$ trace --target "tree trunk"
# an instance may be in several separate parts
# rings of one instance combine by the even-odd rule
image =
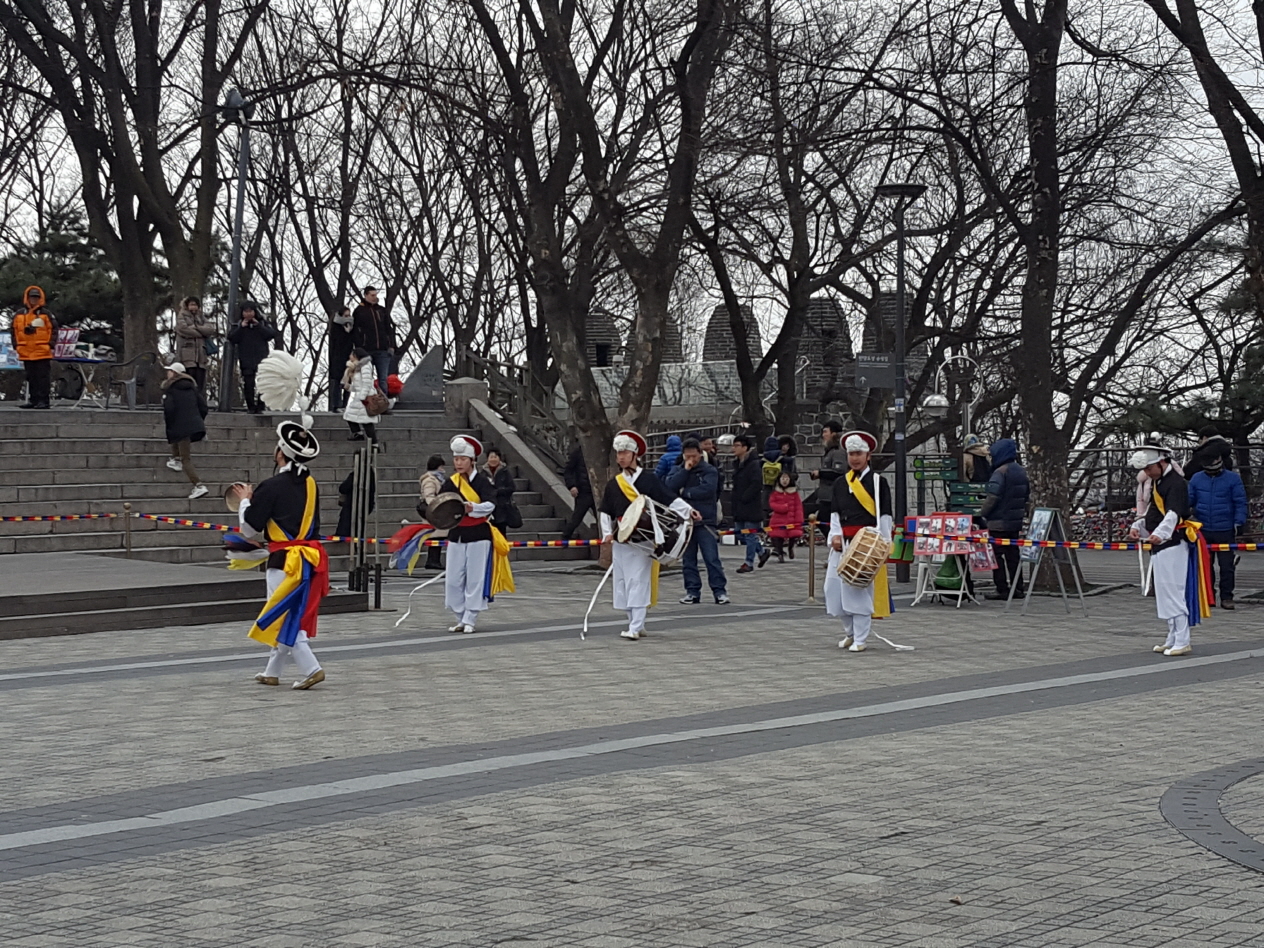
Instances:
[[[1065,508],[1069,500],[1066,434],[1056,422],[1053,405],[1054,395],[1052,330],[1058,283],[1061,212],[1060,176],[1058,154],[1058,58],[1065,25],[1067,0],[1048,0],[1040,20],[1024,19],[1011,0],[1003,0],[1002,8],[1027,55],[1027,86],[1024,105],[1032,188],[1031,213],[1022,235],[1027,257],[1021,300],[1021,339],[1015,367],[1022,417],[1027,430],[1028,452],[1025,460],[1031,480],[1033,499],[1037,505]],[[1034,16],[1035,10],[1029,3],[1027,10]]]

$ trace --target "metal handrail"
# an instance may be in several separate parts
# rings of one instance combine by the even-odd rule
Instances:
[[[495,409],[512,422],[519,433],[556,468],[560,469],[566,464],[568,449],[565,427],[551,410],[534,395],[533,374],[529,367],[507,365],[479,355],[467,349],[461,355],[473,369],[481,371]]]

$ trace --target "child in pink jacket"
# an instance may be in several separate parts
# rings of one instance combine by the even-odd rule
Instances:
[[[772,542],[774,554],[778,556],[779,562],[786,562],[785,547],[789,546],[789,558],[794,559],[794,550],[799,538],[803,536],[804,511],[802,498],[791,474],[782,472],[769,498],[771,513],[770,524],[767,532]]]

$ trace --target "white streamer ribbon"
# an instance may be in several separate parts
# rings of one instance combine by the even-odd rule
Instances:
[[[580,636],[582,641],[586,641],[586,633],[588,629],[589,621],[589,617],[597,599],[606,582],[613,572],[613,561],[610,567],[606,571],[601,580],[591,599],[587,610],[585,614]]]
[[[903,645],[895,643],[881,635],[871,630],[870,634],[881,640],[897,651],[911,651],[916,650],[914,646]]]
[[[441,579],[445,578],[446,574],[446,570],[433,577],[413,588],[410,593],[408,599],[408,607],[405,613],[395,623],[396,629],[410,616],[411,612],[412,598],[415,593]]]

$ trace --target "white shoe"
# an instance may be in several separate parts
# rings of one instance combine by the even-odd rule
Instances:
[[[464,623],[459,622],[454,625],[447,630],[451,633],[464,633],[466,629]]]
[[[839,648],[846,649],[850,647],[854,641],[852,636],[848,635],[839,642]]]
[[[173,471],[179,472],[183,471],[183,465],[181,460],[176,458],[171,458],[166,461],[166,467]]]
[[[1161,654],[1165,653],[1171,646],[1164,644],[1162,645],[1157,645],[1152,648],[1153,652]]]
[[[849,651],[854,652],[862,652],[866,650],[867,646],[863,644],[857,644],[853,642],[848,648]]]
[[[1187,655],[1192,653],[1192,646],[1188,645],[1178,648],[1175,647],[1166,649],[1163,654],[1170,657]]]
[[[640,637],[640,633],[629,630],[625,630],[620,633],[620,636],[629,640],[638,640]]]
[[[204,496],[209,493],[209,489],[203,484],[196,485],[188,496],[188,499],[193,500]]]

